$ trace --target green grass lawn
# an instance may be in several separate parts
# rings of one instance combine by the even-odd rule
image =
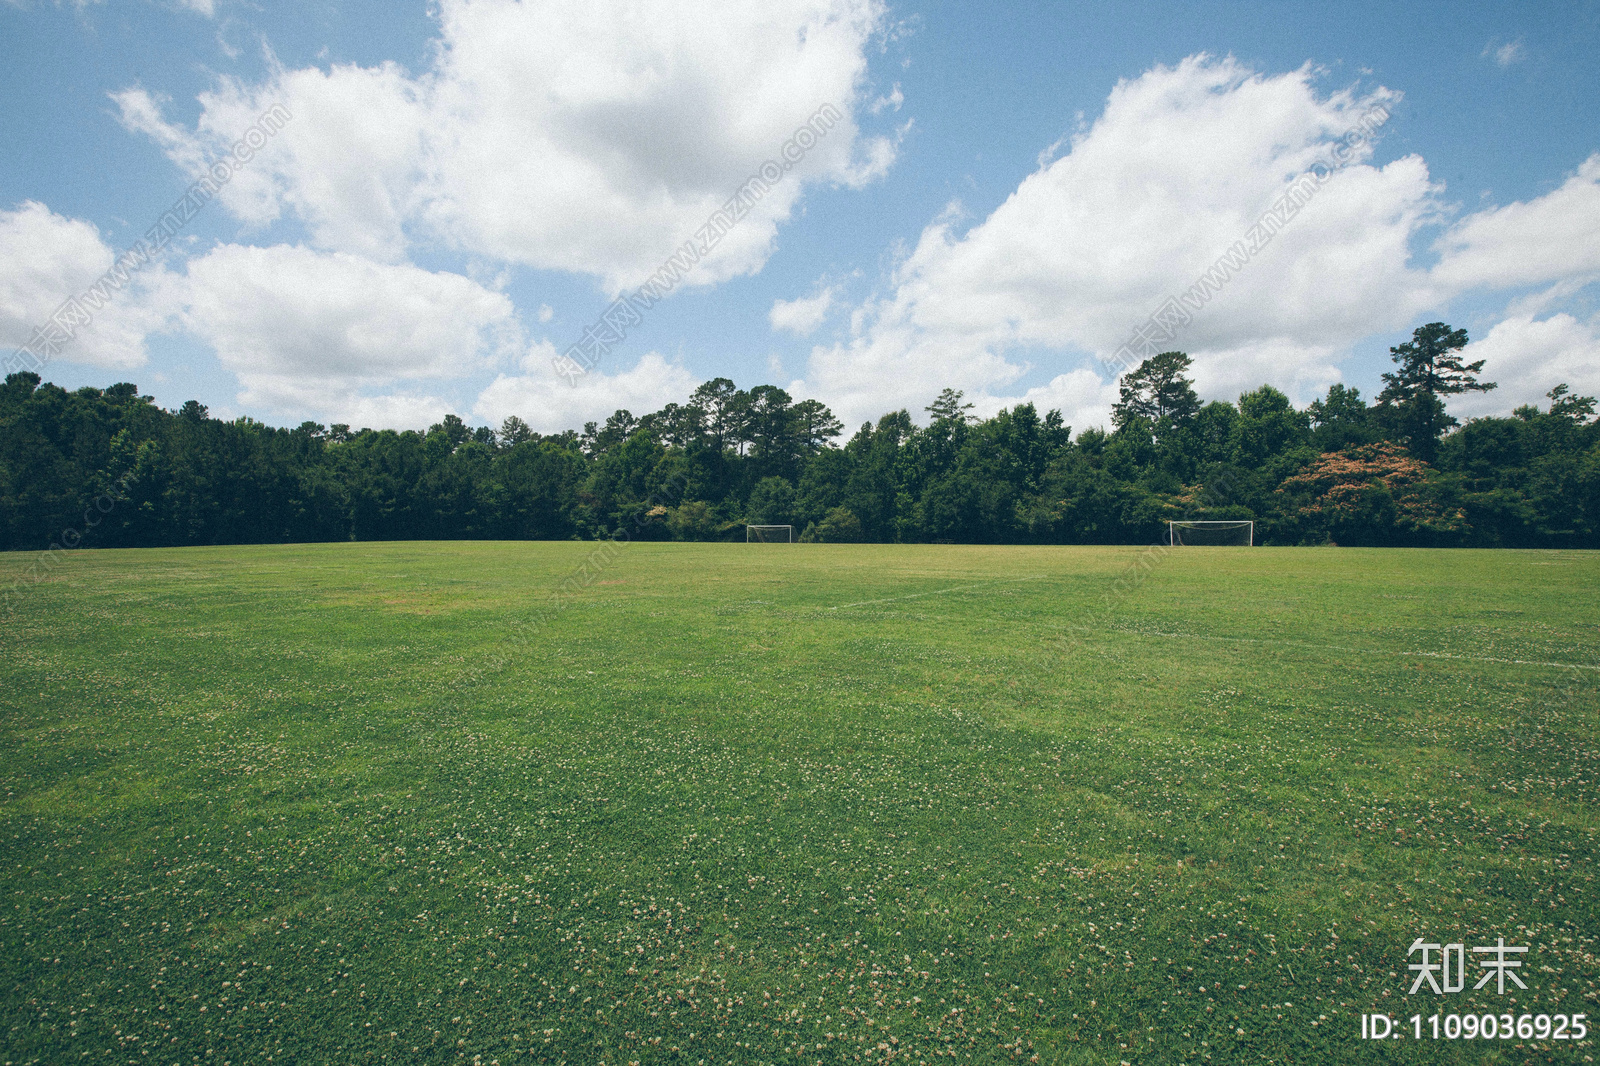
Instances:
[[[1590,1061],[1595,1041],[1361,1041],[1361,1012],[1465,1014],[1597,1012],[1595,865],[1600,806],[1600,556],[1517,552],[632,544],[578,572],[594,544],[445,543],[79,552],[18,592],[0,624],[0,1063],[837,1063],[1248,1063]],[[1467,945],[1467,991],[1408,997],[1407,949],[1415,939]],[[1526,945],[1525,990],[1475,992],[1476,945]],[[0,589],[35,562],[0,555]],[[577,588],[552,611],[549,591],[575,575]]]

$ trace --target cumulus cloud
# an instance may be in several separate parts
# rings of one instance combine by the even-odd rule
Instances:
[[[124,124],[155,138],[177,163],[194,173],[280,100],[295,116],[219,194],[230,213],[257,227],[289,214],[305,223],[312,248],[220,248],[192,264],[176,307],[246,385],[243,399],[284,408],[369,410],[373,421],[435,417],[443,408],[427,382],[458,378],[524,346],[508,299],[465,278],[406,265],[419,243],[444,244],[498,262],[588,272],[616,291],[650,274],[823,101],[838,103],[844,117],[689,277],[702,285],[760,268],[807,182],[864,183],[890,165],[894,145],[862,135],[854,116],[872,110],[863,55],[884,17],[876,0],[788,0],[764,7],[623,9],[622,2],[443,0],[437,56],[421,75],[394,66],[275,69],[262,85],[220,80],[192,129],[167,122],[161,101],[136,88],[117,96]],[[812,348],[805,376],[789,391],[825,400],[851,424],[903,405],[917,412],[947,385],[965,390],[984,412],[1025,400],[1061,410],[1078,429],[1105,422],[1116,391],[1104,358],[1170,297],[1184,293],[1367,114],[1398,99],[1389,89],[1325,89],[1315,68],[1265,76],[1229,58],[1197,56],[1118,83],[1095,121],[1045,153],[1005,203],[972,225],[956,203],[928,224],[876,295],[851,308],[844,339]],[[1370,144],[1361,142],[1288,223],[1247,257],[1169,344],[1194,355],[1196,384],[1207,398],[1230,398],[1267,380],[1303,402],[1340,378],[1340,363],[1360,339],[1438,317],[1461,292],[1547,286],[1550,300],[1600,276],[1600,154],[1543,197],[1456,217],[1419,156],[1373,166]],[[686,369],[653,353],[628,370],[589,374],[575,390],[550,371],[544,342],[480,393],[473,410],[492,421],[513,413],[548,431],[603,418],[620,405],[640,413],[686,395],[695,382]],[[8,255],[0,280],[0,313],[72,288],[60,263],[91,279],[111,258],[94,228],[24,204],[25,247],[58,248],[32,266]],[[1531,383],[1591,356],[1594,325],[1546,306],[1514,305],[1478,344]],[[771,305],[771,328],[807,337],[840,309],[834,288]],[[174,297],[165,289],[98,358],[142,360],[142,330],[158,328]],[[1514,399],[1503,391],[1463,401],[1463,412],[1508,408]],[[1435,266],[1413,261],[1411,251],[1434,227]]]
[[[21,348],[67,299],[76,297],[98,284],[117,257],[92,223],[55,214],[44,204],[28,200],[13,210],[0,211],[0,346]],[[121,287],[103,287],[104,302],[92,311],[92,322],[76,328],[74,338],[57,358],[107,368],[132,368],[146,362],[146,335],[161,328],[168,315],[163,295],[167,278],[157,263],[140,273],[133,272]]]
[[[1579,395],[1600,395],[1600,315],[1583,321],[1567,313],[1556,313],[1540,320],[1529,314],[1514,315],[1496,324],[1484,337],[1469,344],[1462,354],[1465,361],[1486,360],[1480,379],[1498,384],[1494,392],[1451,396],[1447,407],[1458,418],[1498,414],[1525,403],[1547,408],[1546,394],[1559,384],[1566,383]]]
[[[1591,157],[1563,185],[1540,198],[1462,216],[1437,239],[1432,269],[1411,259],[1415,237],[1449,218],[1449,207],[1420,157],[1406,156],[1380,167],[1369,163],[1372,143],[1362,142],[1270,242],[1244,256],[1241,241],[1284,190],[1331,155],[1332,145],[1375,107],[1391,108],[1397,95],[1385,89],[1320,92],[1312,67],[1269,77],[1231,60],[1198,56],[1117,84],[1097,121],[1073,138],[1064,156],[1049,150],[1006,202],[965,231],[958,203],[931,222],[888,280],[886,291],[853,309],[851,337],[811,352],[805,386],[853,422],[902,405],[917,410],[946,385],[965,389],[985,410],[1027,398],[1081,411],[1080,420],[1110,407],[1103,382],[1112,372],[1093,358],[1109,356],[1168,299],[1185,293],[1222,256],[1241,250],[1237,263],[1168,343],[1193,355],[1197,388],[1208,398],[1231,398],[1265,380],[1304,402],[1340,378],[1340,361],[1366,336],[1410,327],[1465,291],[1590,280],[1600,272],[1600,156]],[[1049,385],[1019,394],[1015,384],[1035,369],[1020,353],[1065,364]],[[803,307],[781,303],[773,308],[773,323]]]
[[[1456,291],[1479,287],[1501,288],[1543,283],[1580,274],[1600,272],[1600,154],[1591,155],[1560,187],[1534,200],[1487,209],[1468,216],[1450,228],[1435,244],[1441,260],[1432,272],[1436,280]]]
[[[114,95],[124,127],[151,137],[182,170],[196,178],[228,151],[274,106],[284,106],[292,117],[218,193],[218,202],[251,228],[263,229],[287,212],[302,220],[317,246],[388,262],[403,260],[407,245],[403,222],[419,205],[426,108],[417,97],[417,87],[399,66],[389,62],[374,68],[336,66],[329,71],[276,69],[270,84],[254,87],[224,77],[216,89],[199,95],[201,111],[195,131],[166,122],[161,110],[164,101],[137,87]]]
[[[404,424],[444,409],[432,396],[369,395],[402,382],[458,378],[485,368],[516,349],[519,332],[511,300],[460,275],[376,262],[343,253],[326,253],[296,246],[257,247],[226,244],[189,263],[182,319],[190,331],[213,346],[223,365],[236,374],[244,388],[240,401],[279,409],[315,411],[355,423]]]
[[[554,346],[542,341],[532,349],[524,362],[525,375],[499,375],[479,396],[472,412],[495,425],[511,415],[518,416],[539,432],[552,433],[578,427],[589,421],[602,422],[620,407],[640,416],[670,402],[684,402],[700,381],[678,362],[669,362],[657,352],[646,353],[632,368],[611,374],[593,371],[577,379],[575,386],[551,372],[551,360],[557,355]]]
[[[295,116],[225,191],[221,201],[239,218],[259,225],[289,213],[304,220],[317,247],[396,261],[417,241],[434,241],[506,262],[593,274],[614,292],[644,280],[827,103],[839,109],[840,118],[703,261],[688,282],[705,285],[760,269],[807,182],[861,184],[884,172],[895,155],[890,141],[862,136],[854,118],[865,106],[866,47],[885,19],[879,0],[778,0],[757,6],[729,0],[680,0],[644,5],[621,0],[555,0],[537,4],[503,0],[443,0],[438,11],[441,33],[431,68],[414,77],[397,66],[276,69],[266,83],[250,85],[227,79],[200,98],[201,115],[194,130],[167,123],[156,100],[137,88],[118,95],[124,123],[153,137],[190,172],[236,139],[270,105],[282,102]]]
[[[807,382],[854,417],[903,403],[918,406],[952,383],[979,396],[1000,396],[1029,369],[1009,356],[1016,349],[1108,355],[1169,296],[1183,292],[1285,192],[1375,105],[1392,105],[1397,95],[1386,90],[1319,92],[1311,67],[1268,78],[1228,59],[1198,56],[1117,84],[1097,122],[1073,139],[1068,154],[1043,162],[989,218],[960,233],[955,210],[932,222],[891,280],[892,291],[856,310],[856,333],[847,343],[813,350]],[[1408,264],[1408,239],[1437,212],[1437,192],[1421,159],[1409,156],[1379,168],[1366,163],[1372,145],[1363,142],[1291,222],[1217,294],[1174,343],[1195,355],[1197,379],[1223,395],[1263,379],[1317,384],[1336,377],[1329,355],[1377,329],[1397,328],[1438,299],[1425,273]],[[1089,388],[1088,377],[1067,377]]]
[[[457,413],[453,404],[436,396],[399,393],[386,393],[377,395],[342,394],[328,398],[323,404],[311,409],[317,411],[331,424],[341,423],[354,427],[405,430],[422,430],[443,420],[446,414]]]
[[[775,301],[769,313],[769,320],[773,330],[786,330],[804,337],[815,331],[825,319],[834,301],[835,290],[829,286],[815,296],[787,301],[780,299]]]
[[[981,396],[975,400],[974,412],[982,417],[990,417],[1001,409],[1024,403],[1032,404],[1040,413],[1054,409],[1062,413],[1065,424],[1077,431],[1088,428],[1109,426],[1111,409],[1120,395],[1117,381],[1104,379],[1089,368],[1078,368],[1058,376],[1045,385],[1028,389],[1018,395],[1005,397]]]

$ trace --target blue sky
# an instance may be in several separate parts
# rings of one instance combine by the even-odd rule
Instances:
[[[1561,382],[1600,393],[1600,73],[1600,4],[1308,4],[970,5],[791,0],[766,4],[467,1],[252,6],[223,0],[113,0],[75,5],[0,0],[0,120],[9,150],[0,157],[0,350],[20,348],[66,299],[84,291],[271,107],[291,115],[168,245],[40,371],[66,387],[133,380],[166,407],[194,397],[220,415],[420,428],[448,411],[491,425],[512,413],[547,431],[682,399],[697,382],[719,375],[824,399],[852,424],[902,406],[916,413],[946,384],[965,390],[985,413],[1023,400],[1061,409],[1077,428],[1103,423],[1116,389],[1110,354],[1166,298],[1186,291],[1343,133],[1380,109],[1376,130],[1262,250],[1242,263],[1170,343],[1192,353],[1201,393],[1224,399],[1266,381],[1305,403],[1338,380],[1374,394],[1391,345],[1440,317],[1468,329],[1497,391],[1459,404],[1460,415],[1502,413]],[[572,386],[550,365],[617,296],[635,289],[824,103],[845,115],[629,336]]]

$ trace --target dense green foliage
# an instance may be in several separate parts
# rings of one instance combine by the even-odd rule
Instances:
[[[629,544],[455,542],[81,552],[18,601],[0,643],[0,1025],[9,1062],[600,1064],[1135,1064],[1583,1062],[1594,1045],[1495,1040],[1362,1044],[1357,1013],[1505,1012],[1594,1013],[1600,789],[1600,555],[1572,552]],[[1525,991],[1406,996],[1413,940],[1491,944],[1528,946]],[[589,562],[586,588],[546,611],[548,591]],[[0,555],[0,583],[30,562]]]
[[[1074,437],[1059,415],[1022,405],[976,421],[958,393],[945,391],[921,427],[903,410],[864,425],[840,447],[841,426],[825,407],[766,384],[744,392],[725,378],[707,382],[690,401],[639,417],[621,409],[603,424],[544,438],[513,417],[497,431],[449,417],[424,434],[305,424],[293,430],[211,419],[197,402],[165,412],[130,384],[68,392],[28,374],[12,374],[0,391],[0,549],[99,547],[395,539],[586,539],[627,531],[643,539],[741,539],[744,522],[795,524],[812,541],[995,543],[1149,543],[1170,519],[1254,519],[1261,542],[1298,544],[1600,547],[1600,436],[1592,399],[1554,391],[1550,411],[1521,408],[1512,417],[1479,419],[1455,430],[1439,396],[1486,388],[1454,354],[1466,335],[1435,322],[1393,352],[1401,366],[1374,407],[1339,384],[1303,412],[1269,385],[1227,402],[1200,403],[1187,377],[1188,357],[1176,351],[1154,356],[1124,378],[1110,433],[1088,428]]]

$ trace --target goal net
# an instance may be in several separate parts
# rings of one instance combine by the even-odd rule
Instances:
[[[790,525],[747,525],[747,543],[757,542],[764,543],[795,543],[794,527]]]
[[[1209,521],[1169,521],[1169,546],[1253,546],[1253,521],[1243,520],[1213,520]]]

